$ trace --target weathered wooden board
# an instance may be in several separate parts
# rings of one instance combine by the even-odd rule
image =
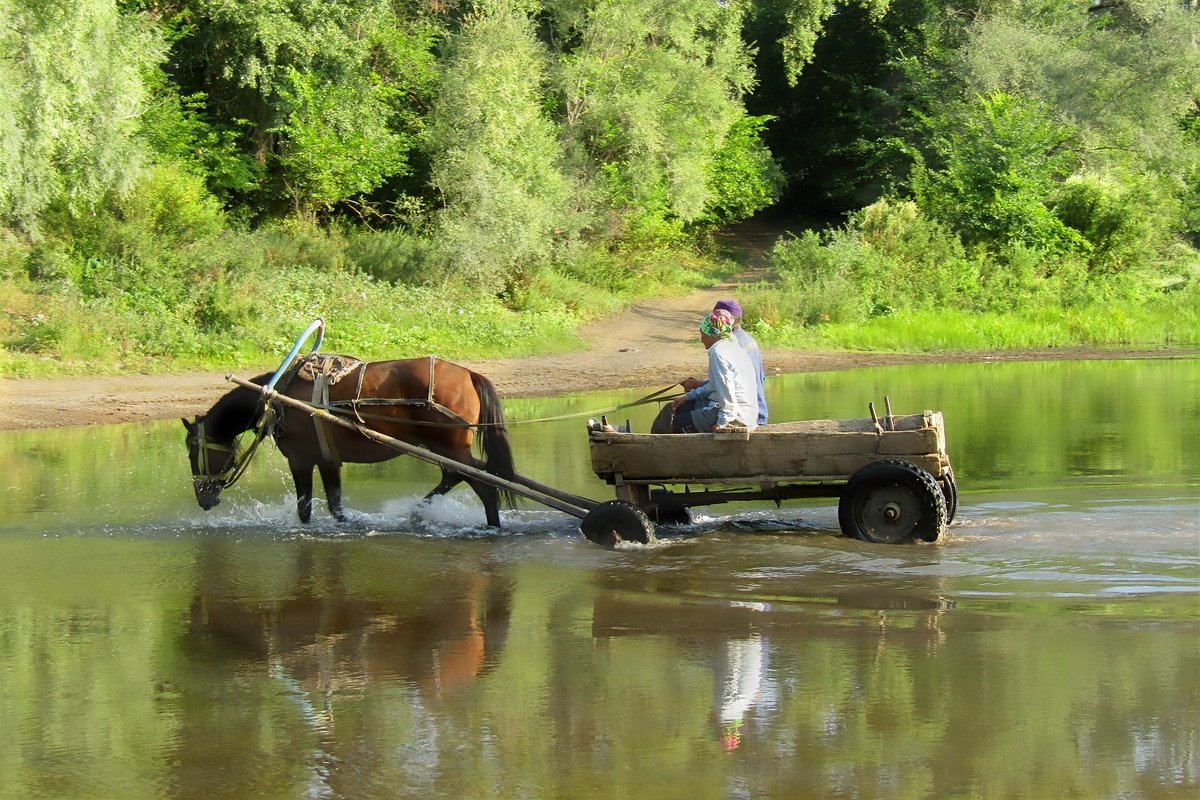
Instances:
[[[877,431],[873,420],[817,420],[761,426],[744,438],[707,434],[650,435],[594,432],[589,435],[593,470],[601,477],[620,482],[779,481],[805,479],[845,479],[871,461],[900,456],[938,477],[948,468],[942,418],[939,412],[893,417],[896,430]]]

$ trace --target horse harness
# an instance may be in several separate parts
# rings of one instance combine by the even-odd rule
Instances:
[[[338,414],[353,414],[359,423],[366,425],[368,419],[436,427],[477,427],[462,416],[434,399],[436,356],[428,356],[427,394],[425,398],[365,398],[361,397],[366,362],[347,356],[313,354],[304,361],[297,373],[298,377],[313,382],[311,405]],[[447,417],[452,422],[436,422],[416,420],[399,420],[391,416],[362,412],[361,408],[375,406],[393,407],[406,406],[431,409]],[[341,461],[329,423],[314,417],[315,430],[322,457],[340,466]],[[332,402],[329,397],[329,389],[343,378],[356,372],[357,379],[353,399]]]
[[[352,414],[363,425],[369,419],[424,426],[449,427],[479,427],[434,399],[436,356],[430,356],[427,394],[425,398],[361,398],[366,362],[348,356],[312,354],[289,372],[287,383],[296,377],[313,382],[311,405],[336,414]],[[254,424],[255,438],[246,449],[237,448],[236,441],[230,445],[210,441],[202,424],[194,430],[199,474],[193,477],[194,482],[217,481],[224,489],[236,482],[244,473],[255,450],[266,436],[278,437],[282,432],[278,411],[268,402],[264,402]],[[360,408],[371,406],[411,406],[435,410],[448,418],[451,422],[438,422],[418,420],[399,420],[391,416],[362,412]],[[329,424],[313,416],[316,435],[323,458],[340,466],[342,462]],[[357,376],[354,398],[343,401],[330,401],[328,389],[345,377],[356,372]],[[210,474],[213,452],[230,454],[221,472]]]
[[[313,353],[290,368],[285,374],[284,386],[299,377],[312,383],[311,405],[334,414],[351,415],[361,424],[366,425],[368,419],[427,427],[479,428],[503,423],[472,423],[456,412],[434,399],[436,356],[429,356],[426,398],[361,398],[366,362],[349,356]],[[199,472],[193,481],[220,481],[224,489],[230,486],[244,474],[253,454],[263,439],[270,435],[278,439],[282,432],[279,413],[265,398],[254,425],[255,439],[244,451],[238,448],[235,442],[229,445],[208,441],[203,424],[195,429]],[[408,406],[434,410],[450,420],[446,422],[406,419],[361,411],[367,407],[393,407]],[[340,466],[342,462],[329,424],[314,416],[315,432],[322,455],[327,460]],[[357,373],[354,396],[351,400],[330,401],[329,388],[352,373]],[[208,474],[210,464],[209,451],[230,453],[225,469],[216,474]],[[674,384],[635,401],[618,405],[614,410],[669,398],[660,396],[672,388]],[[543,421],[584,416],[595,412],[581,412],[529,421]]]

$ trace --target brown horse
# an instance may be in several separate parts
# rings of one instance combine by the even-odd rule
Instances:
[[[361,363],[315,396],[313,375],[302,370],[278,389],[280,393],[309,403],[316,398],[375,431],[510,480],[516,473],[499,396],[489,379],[460,365],[430,358]],[[345,521],[341,493],[340,462],[371,463],[394,459],[400,452],[350,430],[318,421],[301,410],[281,404],[272,432],[279,450],[287,459],[295,484],[300,521],[310,521],[314,467],[320,472],[329,510],[338,521]],[[239,453],[236,438],[263,422],[262,393],[240,386],[220,398],[207,413],[190,422],[183,419],[197,502],[205,511],[219,504],[221,491],[239,475],[247,456]],[[494,486],[443,468],[441,481],[425,498],[446,493],[464,479],[483,502],[488,526],[500,527],[499,501],[511,505],[511,497]],[[476,460],[470,449],[478,427],[485,461]],[[252,379],[253,384],[266,385],[273,375],[268,373]]]

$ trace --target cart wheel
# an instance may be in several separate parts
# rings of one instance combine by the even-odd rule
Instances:
[[[955,519],[958,502],[958,494],[957,485],[953,473],[952,468],[948,468],[942,478],[937,479],[945,499],[946,507],[946,524],[948,525]]]
[[[844,534],[865,541],[890,544],[907,542],[917,538],[926,541],[936,541],[945,530],[947,514],[946,499],[937,481],[926,471],[906,461],[890,459],[868,464],[852,476],[843,490],[839,504],[839,522]]]
[[[655,514],[656,522],[661,525],[684,526],[694,524],[693,516],[689,508],[685,506],[681,506],[659,505]]]
[[[644,512],[633,504],[619,500],[612,500],[600,504],[590,510],[581,522],[580,528],[587,539],[602,546],[611,548],[621,541],[629,540],[644,543],[648,543],[655,540],[654,527]]]

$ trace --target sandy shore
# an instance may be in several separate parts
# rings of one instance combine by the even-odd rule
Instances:
[[[723,285],[684,296],[643,303],[623,314],[588,325],[582,332],[587,348],[570,354],[491,360],[465,360],[460,362],[489,377],[505,397],[553,396],[593,390],[635,387],[659,388],[684,377],[703,374],[707,363],[695,329],[699,318],[720,298],[736,294],[736,285]],[[221,372],[178,375],[136,375],[41,379],[0,379],[0,430],[62,427],[149,421],[194,415],[205,412],[217,398],[233,388]],[[764,349],[764,362],[769,374],[835,370],[895,364],[1041,360],[1139,358],[1195,358],[1200,350],[1105,350],[1074,348],[1044,350],[902,355]],[[262,365],[261,373],[278,365]]]

